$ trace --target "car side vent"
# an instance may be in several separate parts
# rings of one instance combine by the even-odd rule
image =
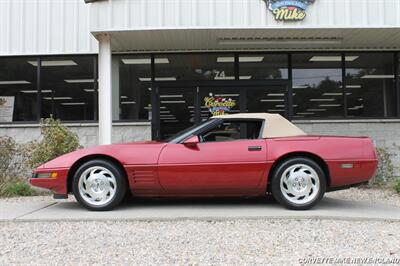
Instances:
[[[131,176],[134,183],[138,185],[151,185],[156,183],[157,182],[155,172],[152,170],[133,170]]]

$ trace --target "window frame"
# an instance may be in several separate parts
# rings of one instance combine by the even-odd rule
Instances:
[[[218,123],[213,123],[209,125],[210,126],[206,128],[201,132],[199,132],[195,135],[198,136],[201,140],[200,135],[209,132],[225,122],[237,122],[241,123],[254,122],[260,122],[261,124],[258,135],[258,137],[253,139],[243,138],[231,140],[223,141],[214,141],[206,142],[200,141],[200,143],[212,143],[227,142],[242,141],[246,141],[257,140],[262,139],[263,132],[265,127],[265,119],[251,118],[212,118],[218,121]]]

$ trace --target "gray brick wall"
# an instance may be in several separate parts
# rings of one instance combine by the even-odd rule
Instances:
[[[395,174],[400,177],[400,120],[394,119],[396,120],[377,120],[339,121],[341,120],[333,121],[328,120],[324,121],[296,121],[295,124],[304,130],[307,134],[324,135],[354,136],[367,136],[373,139],[377,147],[385,148],[392,154],[392,158],[394,165],[396,168]]]
[[[113,125],[112,142],[116,143],[146,140],[151,139],[151,127],[150,123],[144,122],[142,123],[117,123]],[[25,143],[30,141],[40,139],[40,130],[38,125],[19,125],[15,124],[13,125],[0,125],[0,136],[10,136],[20,143]],[[98,128],[97,124],[68,124],[67,126],[78,135],[81,145],[85,147],[89,147],[97,145],[98,141]]]

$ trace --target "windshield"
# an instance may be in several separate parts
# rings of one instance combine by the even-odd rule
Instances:
[[[199,124],[196,124],[188,128],[183,130],[172,136],[164,140],[165,142],[174,143],[178,143],[190,136],[201,128],[206,126],[217,120],[214,119],[211,119],[204,121]]]

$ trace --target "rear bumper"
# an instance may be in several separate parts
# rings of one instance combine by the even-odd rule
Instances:
[[[376,159],[363,159],[361,160],[343,160],[327,161],[328,167],[329,169],[331,182],[330,187],[332,188],[345,186],[367,182],[374,177],[375,173],[376,175],[378,160]]]
[[[42,188],[51,190],[54,194],[61,195],[67,195],[67,186],[68,168],[49,169],[45,168],[40,168],[35,171],[30,179],[30,184],[34,186]],[[38,174],[43,173],[50,173],[48,172],[52,173],[56,172],[57,173],[57,177],[53,178],[37,178]]]

